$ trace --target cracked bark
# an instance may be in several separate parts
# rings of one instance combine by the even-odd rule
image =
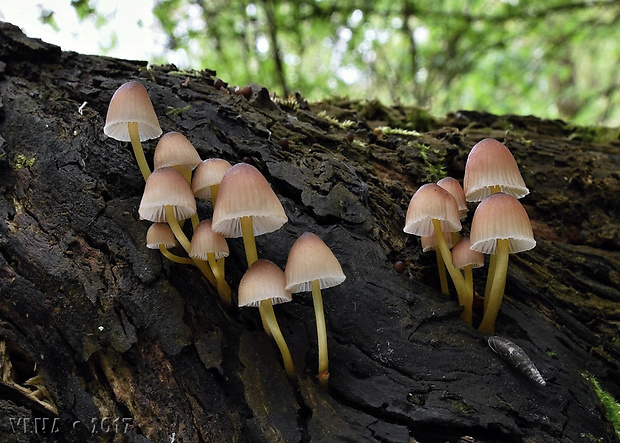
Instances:
[[[620,399],[617,332],[620,270],[618,206],[620,147],[617,139],[603,143],[589,142],[585,133],[558,121],[465,112],[423,122],[416,110],[340,100],[309,105],[274,104],[264,89],[248,100],[213,89],[213,71],[179,73],[171,66],[148,68],[144,63],[60,52],[59,48],[26,38],[14,27],[3,23],[0,29],[0,337],[14,369],[1,383],[0,432],[9,441],[317,441],[444,442],[470,436],[479,441],[580,441],[582,433],[611,442],[615,436],[582,372],[592,372],[606,389]],[[144,183],[129,148],[102,135],[108,100],[118,85],[135,78],[145,83],[165,131],[180,131],[193,142],[202,158],[221,157],[232,162],[251,161],[270,180],[290,220],[280,231],[256,238],[259,254],[283,268],[292,242],[306,230],[318,234],[339,258],[348,280],[324,294],[331,370],[329,396],[321,391],[314,377],[317,355],[311,296],[302,294],[275,309],[298,370],[298,383],[287,380],[276,347],[267,339],[255,310],[222,309],[215,292],[193,267],[172,263],[143,245],[148,225],[136,216]],[[487,347],[484,337],[461,321],[454,297],[441,297],[432,255],[422,254],[418,240],[403,234],[404,213],[413,191],[437,172],[432,165],[444,165],[450,175],[461,179],[468,150],[484,136],[500,139],[511,149],[532,192],[523,201],[533,223],[538,245],[534,250],[511,257],[505,298],[496,330],[525,349],[549,384],[541,389],[509,367]],[[25,387],[26,377],[40,376],[58,412],[47,410],[10,383]],[[231,240],[226,279],[235,289],[245,269],[242,242]],[[433,129],[419,135],[376,135],[372,129],[382,124],[414,130],[411,120]],[[34,428],[36,418],[56,419],[56,432]],[[320,116],[319,111],[354,126],[345,128]],[[405,262],[406,272],[399,275],[391,266],[397,260]],[[150,162],[155,142],[144,142]],[[200,204],[201,218],[210,214],[209,206]],[[282,136],[290,140],[287,149],[276,143]],[[485,272],[475,274],[479,291]],[[348,131],[355,132],[355,142],[345,141]]]

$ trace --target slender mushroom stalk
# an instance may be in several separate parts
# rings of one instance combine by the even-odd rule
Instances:
[[[104,133],[110,137],[120,141],[130,141],[139,167],[145,181],[147,180],[151,172],[146,160],[142,146],[141,141],[159,137],[162,133],[152,104],[145,88],[140,82],[131,81],[124,84],[116,90],[110,102],[106,118],[106,123],[104,127]]]
[[[448,283],[445,264],[440,251],[437,247],[437,241],[434,233],[429,236],[422,236],[420,239],[423,252],[427,252],[431,250],[435,250],[436,259],[441,291],[445,295],[449,295]],[[458,232],[454,233],[444,233],[444,238],[445,238],[449,248],[451,248],[453,244],[453,234],[458,234]]]
[[[258,257],[253,229],[252,216],[244,216],[240,218],[240,223],[247,262],[249,267],[258,260]]]
[[[532,228],[526,211],[515,197],[501,193],[497,193],[485,198],[477,207],[472,221],[471,232],[471,249],[482,253],[493,254],[497,256],[489,298],[481,323],[478,329],[481,333],[493,334],[495,322],[502,300],[504,293],[509,253],[515,253],[532,249],[536,243],[533,237]]]
[[[239,307],[248,306],[259,307],[266,332],[270,332],[281,354],[286,372],[290,379],[295,378],[295,371],[290,352],[278,324],[273,307],[274,303],[290,302],[292,298],[290,291],[285,289],[285,279],[284,272],[276,265],[269,260],[259,259],[252,264],[241,279],[238,290],[239,299],[238,301]]]
[[[484,263],[484,257],[482,253],[470,249],[471,243],[469,237],[462,237],[455,245],[452,251],[452,258],[454,266],[459,269],[463,270],[467,293],[467,297],[462,317],[467,323],[471,325],[473,320],[473,314],[472,310],[473,306],[473,276],[472,267],[482,267]]]
[[[317,333],[318,353],[318,378],[320,387],[326,391],[328,387],[329,369],[326,325],[321,290],[327,288],[341,284],[346,278],[338,261],[329,247],[315,234],[306,232],[297,239],[290,250],[285,270],[286,282],[286,289],[294,293],[311,291],[315,313]]]
[[[448,285],[445,264],[441,252],[439,248],[435,248],[436,259],[437,263],[439,276],[440,280],[440,286],[442,294],[447,295],[449,294],[449,290]]]
[[[139,135],[138,122],[127,122],[128,130],[132,147],[137,163],[145,181],[147,180],[151,172],[146,159]]]
[[[473,304],[473,295],[470,300],[463,275],[459,270],[455,268],[452,262],[452,257],[447,243],[444,237],[441,225],[441,221],[437,219],[432,219],[432,223],[435,230],[438,245],[437,246],[444,258],[444,263],[451,277],[456,290],[460,305],[464,306],[463,316],[465,321],[471,326],[472,324],[471,311],[471,307]]]
[[[503,299],[509,259],[509,239],[497,239],[497,245],[496,260],[490,293],[487,301],[485,296],[485,308],[482,320],[478,328],[479,332],[491,335],[494,334],[494,325]]]

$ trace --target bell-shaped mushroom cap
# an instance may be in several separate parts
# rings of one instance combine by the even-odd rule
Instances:
[[[462,237],[454,246],[452,250],[452,260],[453,264],[456,268],[463,269],[467,266],[474,268],[482,267],[484,264],[484,256],[481,252],[470,249],[471,242],[469,237]]]
[[[139,138],[142,141],[159,137],[162,133],[157,117],[152,104],[145,87],[139,81],[131,81],[118,88],[112,97],[109,105],[104,129],[104,133],[110,137],[120,141],[130,141],[128,123],[133,122],[138,123]]]
[[[420,238],[422,247],[424,252],[435,250],[437,245],[437,237],[433,234],[434,235],[427,236],[423,236]],[[442,232],[449,249],[453,246],[453,241],[452,232]]]
[[[173,206],[175,217],[179,220],[183,220],[191,217],[196,211],[196,202],[189,185],[184,177],[179,172],[169,167],[157,169],[151,174],[147,180],[138,212],[141,218],[155,222],[166,222],[165,210],[165,206],[169,205]]]
[[[162,167],[171,167],[176,166],[189,171],[193,170],[201,161],[200,157],[192,143],[182,134],[177,132],[168,132],[161,137],[155,149],[153,161],[155,170]]]
[[[468,208],[463,188],[457,180],[451,177],[445,177],[437,182],[437,186],[438,185],[449,192],[454,198],[456,202],[459,213],[460,219],[463,219],[467,216]]]
[[[212,228],[226,237],[236,238],[242,236],[240,224],[240,217],[252,216],[254,236],[274,231],[280,228],[288,219],[281,204],[270,185],[261,173],[254,167],[245,163],[240,163],[231,167],[225,174],[220,184],[212,222]]]
[[[491,186],[499,186],[501,192],[520,198],[528,194],[529,192],[520,173],[515,159],[507,147],[495,139],[486,138],[477,143],[470,152],[466,162],[463,186],[467,201],[480,201],[491,195]]]
[[[288,302],[292,300],[291,292],[285,289],[285,274],[279,267],[269,260],[263,259],[259,259],[251,265],[242,278],[239,284],[238,291],[238,307],[249,306],[259,307],[261,300],[271,299],[273,304]]]
[[[496,253],[497,239],[509,239],[509,249],[511,253],[515,253],[532,249],[536,244],[528,215],[522,205],[515,197],[501,193],[497,193],[486,198],[476,207],[471,226],[471,249],[488,254]]]
[[[198,258],[203,260],[207,260],[207,253],[214,253],[216,259],[218,258],[227,257],[229,254],[229,249],[225,237],[218,233],[212,230],[212,224],[210,220],[204,220],[199,223],[194,232],[191,241],[191,246],[189,256],[193,258]]]
[[[315,234],[307,232],[297,239],[290,250],[285,270],[286,282],[286,289],[294,293],[300,292],[311,291],[311,282],[315,280],[319,280],[320,288],[327,288],[341,284],[346,278],[338,261],[328,246]]]
[[[167,248],[175,247],[176,241],[174,234],[171,229],[167,223],[153,223],[149,228],[146,235],[146,247],[152,249],[158,249],[160,245],[162,245]]]
[[[223,159],[213,158],[202,161],[195,169],[191,185],[192,191],[196,198],[207,200],[211,199],[211,186],[220,184],[226,172],[231,168],[231,164]]]
[[[456,201],[449,192],[436,184],[432,183],[428,183],[420,187],[412,197],[407,211],[404,232],[421,236],[427,236],[434,235],[434,230],[432,222],[433,218],[439,220],[441,224],[442,231],[447,232],[458,232],[461,228],[461,224]]]

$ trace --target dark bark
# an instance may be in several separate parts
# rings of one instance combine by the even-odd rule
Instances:
[[[295,106],[291,103],[274,104],[264,89],[249,100],[214,89],[214,71],[178,73],[173,66],[148,68],[145,63],[79,55],[24,37],[16,27],[0,25],[0,332],[3,369],[0,426],[3,441],[187,441],[312,441],[445,442],[470,436],[477,441],[615,441],[614,433],[584,373],[592,373],[606,390],[620,399],[618,329],[620,318],[619,141],[593,142],[589,134],[558,121],[462,112],[434,122],[413,109],[347,101]],[[174,264],[143,245],[148,223],[138,219],[137,210],[144,184],[129,147],[104,136],[102,129],[109,100],[118,85],[135,78],[145,83],[164,131],[180,131],[192,141],[202,158],[221,157],[233,162],[250,161],[267,177],[282,202],[290,221],[281,230],[257,238],[259,255],[284,267],[290,246],[305,230],[318,234],[338,256],[348,280],[324,292],[331,370],[329,395],[317,388],[314,315],[309,294],[295,295],[293,302],[275,308],[293,355],[299,381],[288,381],[275,348],[263,332],[257,310],[221,308],[215,292],[193,267]],[[548,382],[542,389],[490,351],[486,338],[460,320],[456,301],[439,293],[433,256],[422,253],[417,239],[403,233],[404,214],[413,192],[443,167],[460,180],[468,151],[484,136],[507,142],[532,193],[522,200],[530,216],[538,244],[534,250],[511,257],[506,293],[496,330],[522,347]],[[234,291],[246,267],[242,242],[231,240],[226,276]],[[374,135],[378,125],[425,130],[421,135]],[[353,120],[353,126],[346,129],[318,115],[321,110],[340,121]],[[38,400],[25,380],[39,376]],[[407,270],[399,275],[391,265],[402,260]],[[201,218],[210,214],[209,205],[199,204]],[[144,142],[150,160],[156,141]],[[483,271],[476,273],[478,290],[485,280]],[[345,139],[349,130],[356,136],[352,143]],[[276,143],[285,136],[289,146]]]

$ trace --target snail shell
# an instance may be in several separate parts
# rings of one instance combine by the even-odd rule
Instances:
[[[527,355],[523,349],[509,340],[498,336],[493,336],[488,339],[488,343],[491,349],[505,359],[511,365],[540,386],[546,386],[546,382],[532,361]]]

